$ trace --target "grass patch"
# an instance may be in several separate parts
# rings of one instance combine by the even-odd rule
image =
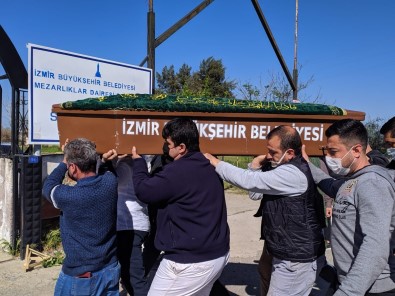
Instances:
[[[41,154],[49,154],[58,153],[62,153],[61,149],[62,148],[58,146],[60,145],[42,145],[41,148]]]
[[[217,157],[221,160],[229,163],[240,168],[246,169],[248,167],[248,163],[252,162],[253,157],[251,156],[219,156]],[[235,186],[225,181],[224,182],[224,188],[225,190],[237,193],[243,194],[247,194],[249,192],[248,191]]]
[[[11,242],[6,241],[5,239],[1,239],[0,242],[0,247],[2,250],[3,251],[14,257],[16,257],[20,255],[20,251],[21,241],[19,237],[16,242],[16,244],[15,248],[13,247]]]
[[[248,163],[250,163],[253,159],[253,157],[251,156],[218,156],[219,159],[229,163],[240,168],[246,169],[248,167]]]
[[[44,253],[47,254],[51,257],[43,261],[43,267],[50,267],[62,264],[65,257],[61,241],[60,231],[59,224],[59,218],[47,219],[43,224],[43,231],[41,243],[42,247]]]

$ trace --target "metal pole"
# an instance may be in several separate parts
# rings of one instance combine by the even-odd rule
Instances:
[[[172,26],[158,37],[155,42],[155,47],[157,47],[167,39],[173,34],[196,16],[202,11],[210,4],[215,0],[206,0],[202,2],[192,10],[185,16]]]
[[[163,33],[157,38],[155,40],[155,48],[157,47],[166,40],[178,30],[191,20],[210,4],[215,0],[206,0],[202,2],[191,11],[185,16],[172,26]],[[148,54],[142,61],[139,65],[142,66],[147,62],[149,57],[148,58]],[[152,5],[150,2],[150,9],[152,9]]]
[[[20,227],[20,222],[19,191],[18,173],[19,167],[19,158],[16,154],[18,149],[18,130],[19,128],[18,123],[18,119],[17,115],[19,110],[19,96],[17,96],[17,90],[12,86],[11,117],[11,148],[12,164],[13,168],[12,172],[13,178],[13,213],[14,215],[13,220],[12,235],[11,239],[12,247],[15,249],[17,245],[17,239],[19,235]]]
[[[295,26],[294,45],[294,59],[293,78],[295,88],[293,91],[293,102],[299,102],[298,97],[298,72],[297,57],[298,37],[298,0],[296,0],[295,20]]]
[[[270,42],[273,48],[280,63],[289,83],[292,89],[295,90],[296,88],[294,84],[294,82],[291,75],[278,47],[270,28],[265,18],[257,0],[251,0],[257,14],[262,24]]]
[[[2,131],[3,127],[2,120],[2,101],[3,103],[2,97],[3,99],[2,94],[2,88],[0,84],[0,143],[2,143]]]
[[[152,91],[154,94],[155,90],[155,14],[153,10],[153,0],[149,0],[149,9],[147,17],[148,34],[147,39],[148,44],[147,45],[147,54],[148,58],[147,67],[151,69],[152,69]]]

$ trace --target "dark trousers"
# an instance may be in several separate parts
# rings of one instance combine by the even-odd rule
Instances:
[[[147,279],[145,276],[145,271],[142,252],[142,246],[149,232],[134,230],[117,231],[118,253],[118,257],[121,267],[121,279],[124,286],[130,296],[145,296],[148,294],[149,286]]]
[[[262,296],[266,296],[269,290],[270,283],[272,270],[272,263],[273,257],[267,251],[266,244],[265,242],[263,249],[262,254],[260,258],[258,266],[258,270],[260,277],[260,295]]]
[[[148,205],[148,210],[150,222],[150,231],[144,243],[144,247],[143,256],[145,267],[145,275],[148,276],[151,270],[160,256],[161,251],[157,249],[156,248],[154,244],[156,233],[157,227],[156,218],[157,214],[157,210],[156,206]]]

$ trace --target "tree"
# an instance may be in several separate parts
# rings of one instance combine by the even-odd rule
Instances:
[[[244,83],[240,89],[239,87],[239,90],[241,93],[243,97],[243,99],[248,100],[258,100],[260,96],[261,92],[258,88],[250,83]]]
[[[7,127],[1,127],[1,142],[7,142],[7,143],[11,142],[11,128]]]
[[[192,68],[184,63],[176,74],[174,70],[174,66],[166,67],[163,68],[162,73],[157,73],[157,93],[164,93],[188,96],[192,95],[204,97],[234,97],[232,92],[235,88],[237,84],[233,81],[229,81],[225,79],[225,68],[222,63],[222,60],[217,60],[212,57],[207,58],[200,63],[199,71],[192,72]]]
[[[157,91],[161,93],[165,93],[174,94],[178,92],[179,90],[177,83],[177,76],[174,70],[174,66],[172,65],[168,68],[166,65],[162,70],[162,74],[157,73],[156,75],[157,79]]]
[[[383,135],[380,134],[380,129],[383,123],[383,119],[382,119],[378,117],[374,119],[369,119],[365,124],[365,128],[367,129],[368,135],[368,141],[371,147],[384,153],[383,148]]]
[[[251,83],[247,83],[239,84],[238,90],[240,95],[242,99],[250,100],[252,99],[256,100],[284,102],[292,102],[293,98],[293,91],[288,81],[283,73],[269,73],[269,77],[265,83],[260,82],[259,86],[252,85]],[[314,81],[314,76],[312,76],[306,81],[299,81],[298,88],[298,100],[303,101],[309,100],[315,102],[319,101],[321,98],[321,94],[319,93],[314,97],[307,96],[304,92]],[[299,74],[301,71],[303,67],[299,66]]]

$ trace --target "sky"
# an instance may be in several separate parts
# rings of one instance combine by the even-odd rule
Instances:
[[[313,81],[301,95],[307,103],[320,96],[320,103],[334,105],[345,109],[365,112],[367,120],[381,119],[386,120],[394,116],[395,80],[395,0],[299,0],[298,35],[298,50],[297,59],[300,66],[299,81],[306,81],[313,77]],[[147,24],[148,0],[76,1],[24,0],[2,1],[0,8],[0,23],[14,44],[26,67],[28,57],[27,44],[31,43],[138,66],[147,54]],[[198,70],[201,61],[210,57],[221,60],[226,69],[226,79],[235,81],[241,84],[248,83],[259,86],[266,83],[272,74],[285,75],[250,0],[216,0],[156,49],[156,71],[160,72],[163,67],[173,65],[176,70],[184,63],[190,65],[193,71]],[[292,74],[294,58],[295,0],[260,0],[259,3],[289,70]],[[201,0],[175,0],[153,1],[157,37],[203,1]],[[11,96],[7,91],[7,81],[1,80],[5,100]],[[5,73],[0,66],[0,75]]]

